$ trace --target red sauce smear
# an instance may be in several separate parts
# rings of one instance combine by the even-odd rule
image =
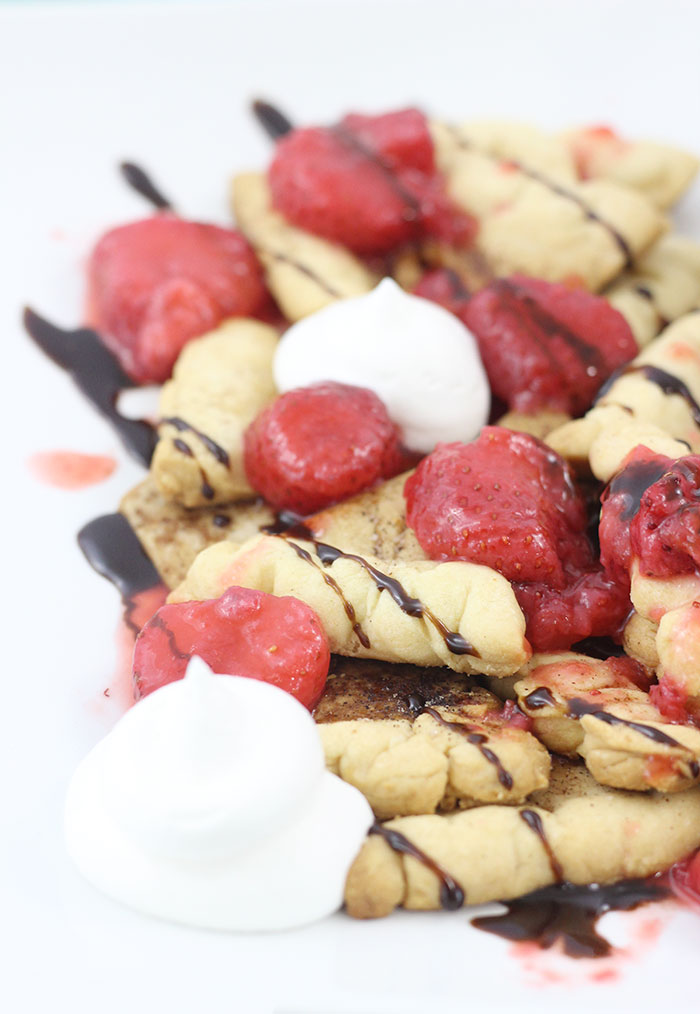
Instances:
[[[50,486],[66,490],[79,490],[104,481],[112,475],[118,464],[113,457],[105,455],[93,455],[70,451],[57,450],[34,453],[28,460],[28,466],[36,478]]]

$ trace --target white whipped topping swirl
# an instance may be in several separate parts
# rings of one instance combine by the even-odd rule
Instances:
[[[105,893],[143,912],[190,925],[225,930],[270,930],[302,925],[329,915],[341,906],[346,875],[374,818],[362,793],[325,770],[320,738],[310,714],[292,696],[274,686],[249,678],[215,675],[200,658],[192,658],[185,679],[164,686],[135,705],[78,766],[68,790],[65,820],[67,849],[83,875]]]
[[[281,339],[274,360],[274,380],[280,392],[326,380],[370,388],[382,399],[392,420],[401,428],[405,444],[415,451],[430,453],[439,441],[471,441],[487,421],[490,403],[490,389],[474,337],[458,318],[433,302],[404,292],[393,280],[386,278],[369,294],[337,301],[291,326]]]

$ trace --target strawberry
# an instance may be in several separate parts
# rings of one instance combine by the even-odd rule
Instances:
[[[178,354],[186,342],[211,330],[226,317],[254,315],[264,304],[266,296],[259,265],[245,238],[236,231],[185,221],[171,214],[163,214],[116,228],[105,234],[94,248],[88,264],[88,300],[92,322],[109,348],[115,353],[125,371],[138,383],[161,382],[168,378]]]
[[[307,387],[295,389],[280,396],[255,419],[244,434],[244,464],[249,483],[276,509],[288,509],[303,515],[312,513],[361,491],[378,480],[397,474],[407,466],[407,459],[401,447],[399,431],[389,417],[381,400],[371,390],[332,382],[324,382]]]
[[[163,605],[148,622],[137,637],[134,651],[133,676],[135,697],[142,697],[164,685],[184,677],[188,662],[192,655],[199,655],[215,672],[248,677],[265,681],[289,692],[310,710],[316,704],[324,688],[330,662],[328,639],[315,612],[307,605],[296,598],[275,596],[246,588],[230,587],[219,599]]]
[[[273,204],[291,223],[365,255],[386,253],[399,245],[430,235],[460,247],[470,244],[475,232],[475,220],[452,205],[445,193],[443,181],[435,168],[433,146],[425,116],[416,109],[407,109],[378,116],[347,115],[336,127],[295,129],[280,139],[268,175]]]
[[[586,508],[565,461],[535,438],[498,427],[486,427],[474,443],[441,445],[421,462],[405,486],[408,520],[425,552],[434,560],[463,560],[492,567],[511,581],[527,621],[526,635],[535,650],[565,649],[584,637],[614,634],[630,607],[626,590],[602,572],[596,564],[586,533]]]
[[[640,444],[630,452],[624,460],[620,470],[609,483],[601,498],[602,505],[599,526],[600,560],[607,572],[624,587],[629,587],[632,552],[631,537],[631,525],[639,513],[643,496],[648,488],[660,479],[672,463],[672,458],[653,452]]]
[[[530,413],[546,408],[579,415],[589,407],[601,385],[613,371],[634,357],[638,350],[632,331],[622,315],[605,300],[582,289],[518,275],[505,279],[497,279],[466,302],[451,306],[442,299],[438,300],[457,313],[476,338],[493,393],[513,410]]]
[[[566,586],[566,567],[591,563],[592,553],[585,535],[586,513],[583,499],[575,488],[567,464],[537,439],[499,427],[485,427],[477,440],[470,444],[443,444],[424,459],[406,483],[407,517],[423,549],[435,560],[463,559],[491,566],[513,581],[542,581],[554,589]]]

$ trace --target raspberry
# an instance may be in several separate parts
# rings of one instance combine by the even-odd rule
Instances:
[[[259,415],[247,429],[244,436],[244,464],[249,483],[276,509],[289,509],[303,515],[312,513],[361,491],[378,480],[397,474],[406,466],[397,428],[390,419],[382,402],[374,393],[366,389],[332,382],[324,382],[307,387],[294,389],[279,397]]]
[[[470,444],[443,444],[424,459],[406,483],[407,517],[423,549],[434,559],[471,561],[492,567],[512,581],[541,581],[553,588],[562,588],[567,584],[566,569],[591,564],[593,554],[585,536],[586,516],[584,500],[575,488],[567,465],[561,458],[534,437],[497,427],[485,427],[477,440]]]
[[[226,317],[252,315],[265,303],[265,292],[260,268],[246,240],[236,231],[185,221],[170,214],[163,214],[113,229],[103,236],[94,249],[88,265],[88,301],[94,324],[127,373],[138,382],[162,382],[169,376],[177,356],[186,342],[210,330]]]
[[[135,697],[142,697],[167,684],[184,677],[188,661],[193,654],[200,655],[215,672],[263,680],[289,692],[308,708],[312,708],[321,696],[329,669],[330,657],[328,640],[316,614],[308,605],[293,597],[279,597],[245,588],[231,587],[219,599],[181,603],[162,606],[139,633],[134,650],[133,673]]]
[[[653,452],[640,444],[627,455],[618,473],[614,476],[601,497],[602,506],[599,526],[600,554],[601,563],[608,573],[623,587],[630,587],[631,545],[631,524],[638,514],[645,491],[661,477],[672,463],[672,458]]]
[[[425,117],[418,110],[408,109],[373,117],[350,114],[335,127],[298,129],[281,138],[268,173],[273,204],[289,221],[302,228],[339,243],[360,254],[383,254],[400,245],[430,234],[458,247],[470,244],[476,227],[473,219],[453,206],[445,194],[443,180],[435,170],[433,146]]]
[[[564,460],[535,438],[498,427],[486,427],[474,443],[441,445],[421,463],[406,483],[407,518],[425,552],[433,559],[467,561],[492,567],[511,581],[527,622],[526,636],[535,650],[566,649],[584,637],[616,634],[630,607],[627,591],[597,567],[586,533],[586,505]]]
[[[604,299],[581,289],[517,275],[507,279],[497,279],[471,298],[458,314],[476,338],[493,393],[513,410],[531,414],[545,408],[579,415],[588,408],[601,385],[614,370],[634,357],[638,350],[633,334],[624,318]]]

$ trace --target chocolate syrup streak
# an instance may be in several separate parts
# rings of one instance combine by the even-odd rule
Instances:
[[[446,719],[433,707],[425,706],[424,702],[418,713],[427,714],[445,728],[463,735],[470,744],[477,746],[483,757],[496,768],[499,783],[507,790],[511,790],[514,784],[512,776],[504,767],[496,753],[485,745],[489,740],[488,736],[465,723],[453,722]],[[410,706],[414,709],[417,702],[416,697],[412,697],[409,702]]]
[[[662,731],[650,725],[626,719],[621,718],[599,708],[593,703],[577,698],[572,698],[568,703],[568,711],[570,715],[577,718],[587,715],[591,715],[597,719],[611,726],[625,726],[645,737],[657,744],[679,749],[694,757],[694,751]],[[695,774],[700,773],[700,766],[697,761],[692,761],[691,768]]]
[[[216,460],[227,468],[230,467],[230,458],[226,450],[219,445],[211,438],[181,418],[179,417],[168,417],[161,420],[161,424],[167,424],[172,426],[179,432],[191,432],[203,444]],[[188,445],[183,441],[174,441],[175,445],[184,453],[193,454]],[[186,451],[178,445],[182,444]]]
[[[163,194],[150,177],[141,167],[128,161],[119,164],[120,172],[127,183],[133,190],[152,204],[157,210],[172,211],[174,206]]]
[[[132,420],[121,415],[116,408],[116,400],[121,390],[136,386],[133,380],[124,372],[116,359],[101,341],[97,333],[89,329],[64,330],[55,326],[27,307],[23,319],[26,331],[43,352],[54,362],[68,372],[78,387],[102,416],[111,423],[129,454],[148,467],[158,437],[153,426],[144,420]]]
[[[620,521],[629,522],[636,516],[640,508],[642,497],[648,488],[662,477],[668,470],[668,462],[652,460],[631,462],[612,478],[603,496],[606,500],[618,495],[622,498],[623,508],[620,514]]]
[[[78,543],[87,560],[94,570],[115,585],[124,599],[161,583],[161,577],[143,549],[135,533],[126,518],[117,512],[96,518],[84,526],[78,534]]]
[[[252,111],[256,119],[270,138],[274,142],[294,129],[291,120],[274,105],[262,100],[254,100],[251,106]]]
[[[316,564],[311,554],[302,547],[291,541],[287,542],[298,556],[306,562],[320,571],[325,582],[339,597],[343,605],[344,610],[348,619],[352,625],[352,629],[365,649],[371,649],[371,644],[366,634],[357,620],[356,614],[353,606],[346,598],[342,590],[335,580],[328,574],[322,571]]]
[[[671,895],[669,889],[656,879],[623,881],[610,885],[593,884],[580,886],[565,882],[547,887],[511,901],[504,902],[508,910],[502,915],[474,918],[472,923],[475,927],[511,940],[536,942],[541,948],[548,948],[560,940],[567,955],[574,958],[597,958],[606,956],[612,952],[612,945],[597,932],[596,921],[610,910],[629,911],[646,902],[663,900]]]
[[[344,126],[338,124],[330,129],[339,141],[362,156],[380,171],[389,185],[404,204],[403,221],[410,223],[417,223],[421,220],[422,214],[420,204],[413,194],[400,183],[391,165],[387,162],[376,152],[362,142],[358,136]]]
[[[614,372],[602,386],[597,395],[595,402],[596,404],[608,393],[615,382],[624,376],[640,373],[659,387],[665,395],[678,395],[683,398],[690,409],[695,424],[700,426],[700,406],[685,383],[677,377],[653,365],[648,364],[644,365],[629,365]]]
[[[526,306],[529,315],[536,325],[530,332],[537,345],[556,367],[556,361],[548,342],[541,342],[540,337],[540,330],[549,336],[558,336],[566,344],[582,363],[586,364],[590,376],[599,375],[604,369],[604,361],[600,351],[596,346],[586,342],[534,300],[525,289],[508,279],[497,279],[492,285],[508,294],[512,295]]]
[[[612,225],[589,206],[585,200],[576,193],[559,184],[537,171],[515,160],[509,159],[508,163],[524,175],[541,184],[557,195],[578,205],[588,219],[595,222],[605,229],[617,245],[624,257],[624,268],[630,268],[633,263],[633,255],[628,243],[622,234]],[[456,128],[452,128],[452,133],[459,147],[469,150],[474,149],[474,145],[461,135]]]
[[[528,827],[533,831],[540,841],[547,855],[551,871],[557,884],[563,882],[563,869],[556,856],[546,835],[542,819],[536,811],[529,809],[524,809],[519,812],[519,816]]]
[[[286,264],[293,268],[308,278],[331,296],[338,299],[343,298],[343,294],[320,275],[311,268],[281,252],[259,245],[259,252],[264,254],[281,263]]]
[[[556,701],[549,689],[545,687],[538,687],[525,697],[523,702],[529,710],[537,710],[546,707],[556,706]]]
[[[479,657],[474,647],[458,632],[452,631],[420,600],[410,596],[398,580],[390,577],[372,566],[361,556],[344,552],[334,547],[314,540],[314,545],[318,556],[324,566],[328,566],[340,558],[351,560],[359,564],[371,577],[379,591],[387,591],[402,612],[412,617],[428,619],[443,638],[448,649],[453,654],[460,655],[464,654]]]
[[[425,867],[431,870],[440,881],[440,902],[443,909],[453,911],[462,907],[465,901],[465,892],[455,879],[439,864],[398,831],[386,827],[376,821],[369,830],[369,834],[380,835],[395,852],[411,857],[422,863]]]

